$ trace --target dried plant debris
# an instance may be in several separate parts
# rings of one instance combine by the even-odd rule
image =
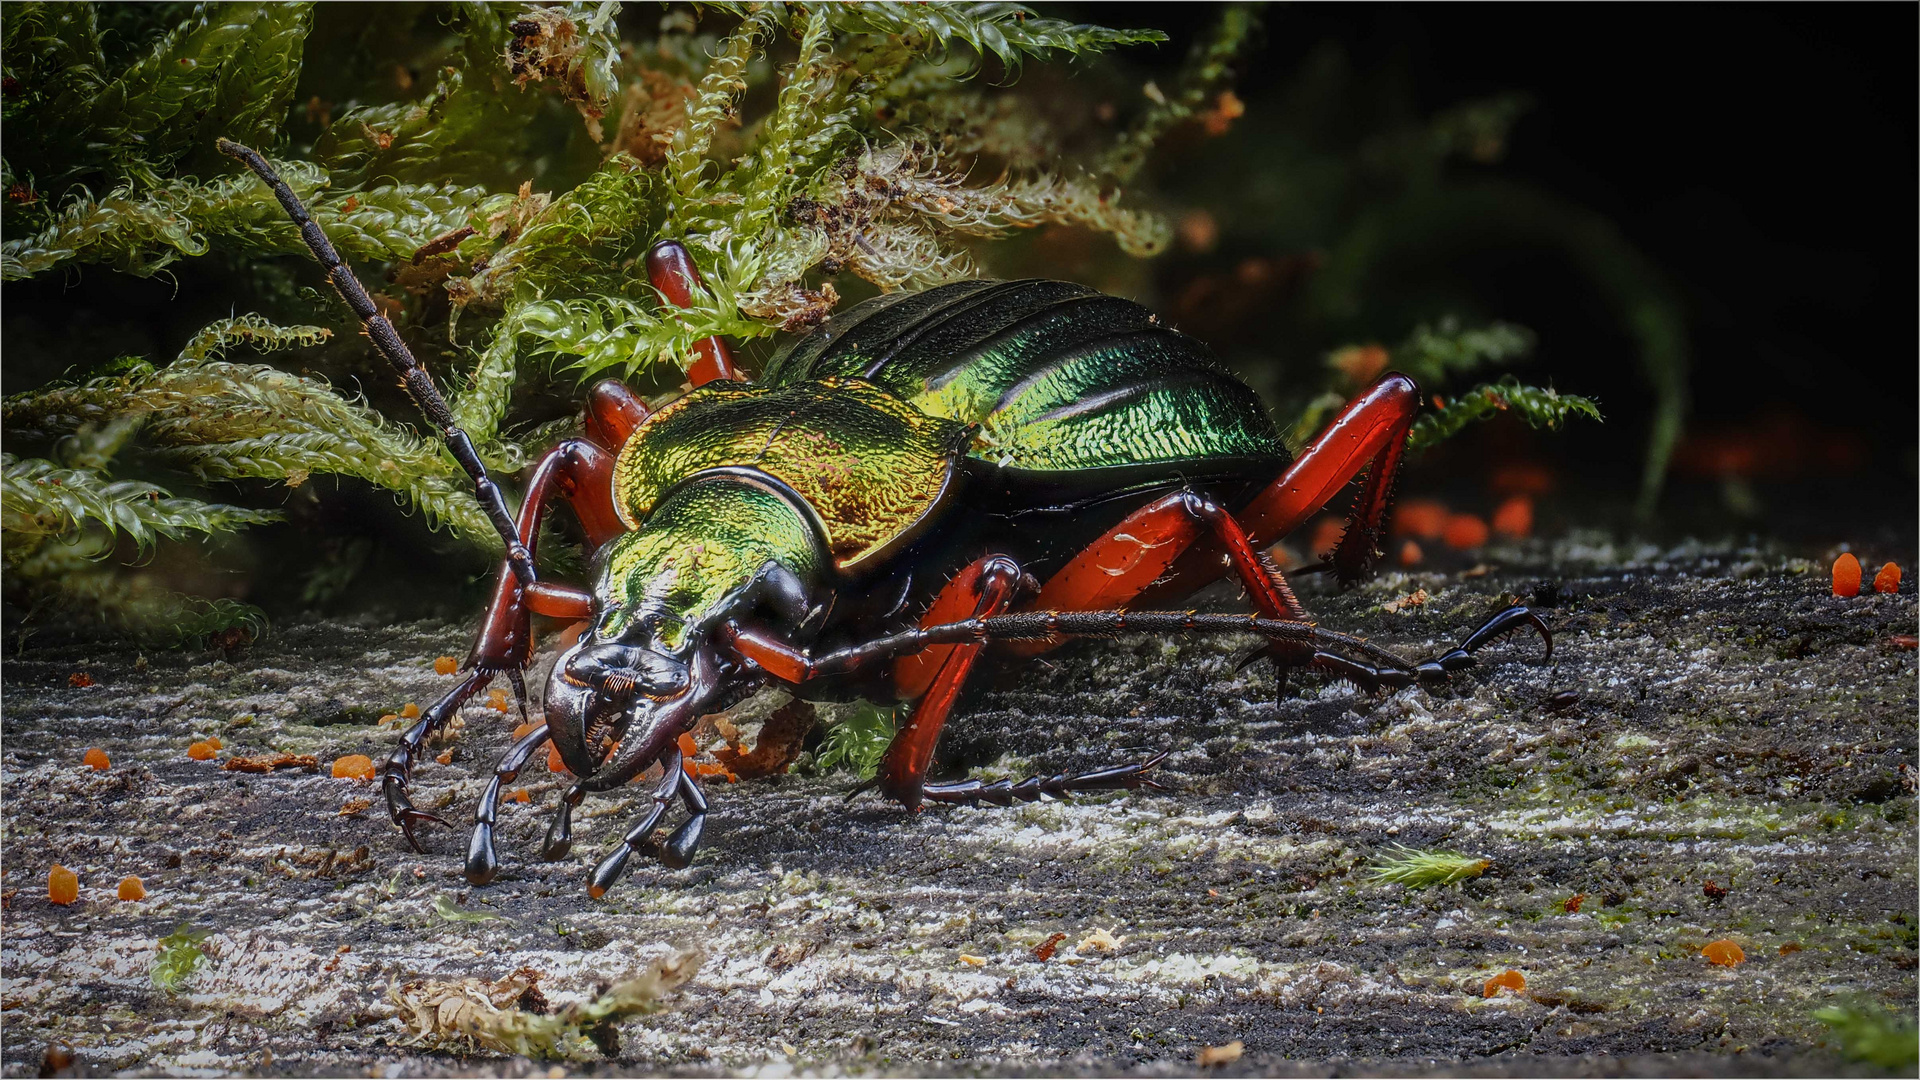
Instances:
[[[699,950],[682,950],[652,961],[645,969],[585,1001],[564,1004],[545,1014],[532,1009],[545,1000],[538,988],[540,973],[526,967],[500,980],[414,981],[396,985],[388,994],[416,1044],[458,1052],[480,1050],[545,1058],[579,1058],[618,1052],[614,1025],[625,1019],[658,1010],[667,994],[691,978],[704,958]]]
[[[732,743],[737,733],[728,736],[730,745],[714,750],[714,756],[727,771],[742,780],[784,774],[802,753],[805,740],[818,722],[813,704],[794,699],[772,712],[763,723],[752,752],[745,752]],[[723,736],[732,729],[721,728]]]
[[[506,917],[493,912],[465,910],[457,906],[450,896],[443,894],[435,898],[434,907],[435,914],[445,921],[466,922],[509,921]]]
[[[1400,884],[1415,889],[1458,882],[1478,877],[1491,867],[1491,860],[1471,857],[1454,852],[1417,850],[1396,844],[1387,850],[1373,866],[1372,879],[1378,882]]]

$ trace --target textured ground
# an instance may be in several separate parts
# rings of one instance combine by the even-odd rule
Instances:
[[[1508,552],[1491,574],[1389,574],[1347,595],[1308,597],[1325,622],[1419,654],[1443,647],[1513,593],[1543,605],[1559,634],[1553,663],[1517,634],[1447,695],[1408,690],[1372,701],[1342,686],[1304,686],[1278,701],[1265,669],[1232,670],[1239,643],[1096,642],[1019,669],[975,697],[951,729],[945,753],[985,774],[1102,765],[1164,747],[1173,793],[907,816],[869,800],[843,805],[846,775],[717,786],[705,850],[687,873],[640,867],[602,903],[586,899],[585,873],[637,806],[631,797],[586,804],[574,858],[552,865],[529,860],[559,786],[537,765],[524,777],[534,805],[504,808],[501,880],[473,890],[459,876],[464,836],[432,830],[426,857],[406,852],[363,784],[299,770],[255,777],[187,759],[188,743],[216,733],[234,753],[384,754],[380,714],[436,696],[433,657],[464,652],[463,627],[290,625],[230,660],[94,646],[30,647],[5,663],[4,1072],[27,1076],[57,1040],[90,1072],[544,1073],[550,1063],[410,1045],[387,997],[392,984],[532,970],[553,1003],[587,994],[676,945],[703,948],[706,964],[657,1014],[622,1025],[616,1065],[588,1055],[575,1068],[696,1072],[1193,1072],[1196,1051],[1240,1040],[1245,1054],[1224,1072],[1822,1073],[1845,1067],[1812,1011],[1835,1000],[1915,1009],[1915,653],[1889,640],[1916,631],[1915,595],[1831,598],[1823,567],[1729,548],[1631,549],[1589,539]],[[430,763],[417,776],[421,804],[463,817],[507,738],[498,714],[474,708],[450,766]],[[1478,880],[1419,891],[1370,881],[1368,869],[1394,844],[1462,851],[1493,863]],[[156,940],[183,922],[211,931],[207,964],[171,996],[152,988]],[[81,902],[50,905],[46,874],[55,861],[80,872]],[[1526,995],[1483,998],[1487,977],[1510,968],[1525,973]],[[1704,962],[1702,944],[1736,940],[1748,961],[1731,969]],[[146,901],[118,902],[114,885],[129,872],[145,879]],[[454,921],[435,911],[441,900],[502,920]],[[79,766],[88,746],[111,754],[106,773]],[[1564,689],[1582,697],[1558,714],[1545,701]],[[1425,605],[1384,608],[1421,587]],[[1033,947],[1065,933],[1047,962]]]

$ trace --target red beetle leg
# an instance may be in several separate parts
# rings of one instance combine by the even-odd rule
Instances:
[[[920,809],[924,782],[940,733],[984,645],[978,644],[934,646],[896,662],[896,687],[904,690],[923,685],[927,688],[913,707],[907,722],[897,730],[885,754],[876,778],[880,791],[914,811]],[[985,618],[1005,613],[1017,597],[1024,572],[1014,560],[1004,555],[991,555],[975,561],[944,590],[921,623],[923,627],[959,620],[937,617],[937,609],[943,606],[966,611],[960,618]],[[937,662],[937,673],[926,679],[925,670]],[[909,661],[918,661],[917,666],[907,667]]]
[[[584,526],[590,545],[596,548],[624,530],[613,508],[610,480],[614,456],[585,440],[569,440],[556,447],[539,463],[529,484],[516,528],[523,544],[533,552],[548,498],[556,492],[566,498]],[[504,565],[466,667],[500,671],[522,669],[532,657],[529,610],[552,606],[559,618],[582,618],[592,602],[588,594],[560,586],[538,589],[534,598],[527,598],[509,566]]]
[[[1008,579],[1009,567],[1017,574],[1018,567],[1009,559],[988,556],[969,564],[943,588],[920,619],[920,626],[925,627],[960,621],[980,615],[992,600],[1002,595],[1011,595],[1017,579]],[[897,660],[893,670],[895,692],[903,701],[918,698],[926,692],[956,649],[972,646],[935,645]],[[982,576],[991,576],[984,586]]]
[[[742,657],[752,662],[773,677],[792,684],[802,683],[812,677],[812,662],[807,653],[763,631],[728,623],[723,629],[728,645]]]
[[[1326,505],[1363,468],[1368,476],[1349,516],[1349,526],[1332,558],[1342,582],[1358,579],[1375,557],[1410,430],[1421,401],[1417,385],[1407,376],[1389,372],[1352,403],[1304,450],[1283,476],[1238,513],[1257,547],[1265,547],[1289,533]]]
[[[588,392],[585,425],[587,439],[603,450],[618,453],[634,432],[648,417],[649,411],[642,400],[618,380],[608,379],[595,384]]]
[[[649,251],[646,262],[650,283],[674,306],[684,308],[691,307],[694,288],[704,288],[704,282],[687,249],[677,241],[665,240],[658,243]],[[695,388],[715,380],[749,381],[747,375],[736,366],[726,343],[719,336],[710,336],[695,342],[696,361],[689,371],[690,380]]]
[[[1333,567],[1343,583],[1359,579],[1374,559],[1410,429],[1420,404],[1417,386],[1403,374],[1389,373],[1353,402],[1309,445],[1282,475],[1234,515],[1253,550],[1264,549],[1308,520],[1364,469],[1368,477],[1349,517],[1349,526],[1333,556]],[[1152,606],[1174,602],[1219,578],[1224,544],[1204,537],[1174,559],[1159,582],[1140,591],[1138,606]]]
[[[1047,581],[1030,607],[1036,610],[1102,610],[1126,608],[1151,587],[1191,549],[1202,545],[1210,553],[1209,572],[1218,577],[1222,549],[1261,613],[1269,618],[1305,621],[1306,614],[1278,569],[1262,556],[1236,517],[1203,496],[1184,491],[1170,494],[1134,512],[1083,551]],[[1011,648],[1034,655],[1054,646],[1046,642],[1018,642]]]

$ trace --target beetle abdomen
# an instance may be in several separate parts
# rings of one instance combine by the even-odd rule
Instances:
[[[1227,458],[1285,463],[1284,444],[1254,392],[1219,365],[1205,345],[1166,327],[1142,306],[1066,282],[1029,280],[1010,282],[962,282],[919,293],[881,296],[837,315],[774,359],[766,380],[776,385],[832,376],[854,376],[876,382],[931,415],[980,426],[970,456],[1009,469],[1049,473],[1158,465],[1177,469],[1186,464]]]

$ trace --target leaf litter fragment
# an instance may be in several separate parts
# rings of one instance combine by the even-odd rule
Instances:
[[[683,949],[656,959],[639,972],[589,1000],[564,1004],[548,1014],[532,1013],[518,1004],[537,991],[538,973],[525,967],[500,980],[418,980],[396,985],[388,994],[402,1021],[411,1033],[414,1045],[461,1051],[483,1050],[534,1057],[581,1058],[613,1042],[612,1025],[631,1016],[657,1011],[667,994],[687,981],[698,969],[705,955],[697,949]]]

